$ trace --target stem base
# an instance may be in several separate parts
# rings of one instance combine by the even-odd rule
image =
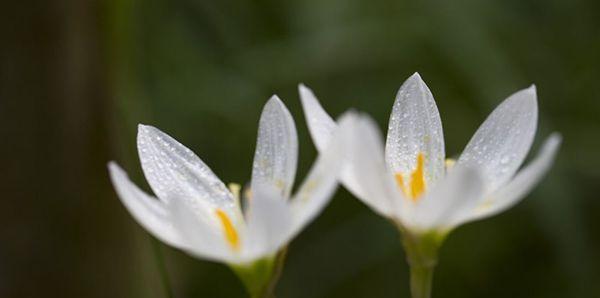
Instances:
[[[402,243],[405,250],[407,259],[410,269],[410,285],[412,298],[431,298],[432,284],[434,270],[437,263],[438,251],[447,233],[432,232],[422,233],[419,234],[410,232],[401,226],[399,226],[401,233]]]

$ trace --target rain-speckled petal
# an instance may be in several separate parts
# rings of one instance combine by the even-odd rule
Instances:
[[[302,84],[301,83],[298,87],[299,92],[308,127],[312,138],[315,145],[319,151],[324,150],[333,132],[337,126],[335,122],[324,110],[311,89]]]
[[[417,72],[403,83],[397,94],[389,122],[385,152],[386,160],[389,166],[396,174],[401,173],[407,175],[416,170],[418,154],[424,154],[424,176],[427,186],[432,187],[444,174],[444,166],[445,154],[443,132],[440,116],[432,94]]]
[[[508,209],[518,203],[538,184],[548,171],[552,165],[561,143],[562,138],[558,133],[554,133],[545,141],[540,152],[535,159],[517,173],[511,181],[487,197],[483,202],[471,220],[492,216]]]
[[[514,93],[496,108],[479,128],[468,144],[456,164],[479,166],[482,170],[488,191],[493,191],[510,179],[521,165],[531,147],[536,131],[538,112],[535,86]]]
[[[173,200],[182,200],[194,208],[211,208],[218,207],[229,211],[237,207],[233,196],[223,183],[212,171],[209,167],[205,164],[190,150],[172,138],[155,127],[144,125],[138,125],[138,151],[145,176],[156,195],[164,202],[169,202]]]
[[[264,108],[260,119],[258,135],[253,165],[251,186],[253,190],[259,187],[274,187],[278,189],[282,197],[289,198],[294,181],[296,171],[298,155],[298,144],[296,128],[292,116],[281,100],[277,96],[273,96],[267,103]]]
[[[115,163],[111,161],[108,165],[111,180],[121,201],[137,222],[151,234],[162,241],[172,246],[180,248],[184,246],[184,243],[179,232],[175,229],[171,221],[171,216],[164,203],[142,191],[130,180],[124,170]]]

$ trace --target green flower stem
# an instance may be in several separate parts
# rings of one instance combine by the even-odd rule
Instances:
[[[274,256],[261,259],[249,264],[243,265],[229,265],[243,283],[248,293],[251,298],[274,298],[274,290],[282,272],[287,252],[287,248],[284,248]]]
[[[433,276],[435,266],[423,266],[411,265],[410,270],[410,287],[413,298],[427,298],[431,297],[431,292]]]
[[[447,233],[431,232],[417,234],[413,233],[400,226],[402,241],[406,254],[407,259],[410,269],[410,286],[412,298],[431,298],[433,276],[435,267],[437,263],[438,251]]]
[[[287,247],[285,247],[277,254],[273,270],[272,275],[267,286],[267,291],[268,297],[275,297],[274,293],[275,289],[276,286],[282,274],[285,261],[287,254]]]

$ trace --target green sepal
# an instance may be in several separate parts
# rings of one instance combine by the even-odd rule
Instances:
[[[411,232],[400,227],[402,242],[405,249],[408,263],[411,265],[430,267],[434,267],[437,263],[437,259],[440,248],[447,236],[449,231],[442,231],[434,230],[418,233]]]
[[[250,297],[255,298],[267,298],[274,297],[273,294],[274,288],[279,278],[282,268],[287,250],[284,248],[275,255],[263,258],[247,264],[229,264],[229,266],[243,283]]]

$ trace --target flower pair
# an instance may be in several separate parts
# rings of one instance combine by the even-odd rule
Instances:
[[[122,169],[112,161],[109,165],[112,181],[123,203],[138,222],[153,235],[168,244],[198,257],[228,263],[238,274],[253,296],[262,295],[274,277],[276,268],[287,243],[322,210],[334,192],[338,180],[362,201],[378,213],[393,220],[402,233],[407,255],[417,275],[427,275],[411,280],[413,291],[422,291],[425,297],[439,246],[448,232],[462,223],[493,215],[517,203],[541,178],[550,166],[560,143],[560,136],[554,135],[546,141],[539,156],[517,173],[533,142],[537,123],[537,105],[535,87],[517,92],[504,101],[481,126],[456,162],[446,161],[441,121],[431,92],[416,73],[401,86],[393,107],[385,149],[376,125],[366,116],[349,111],[336,123],[323,109],[312,92],[301,84],[299,90],[311,135],[320,154],[304,182],[292,197],[291,190],[295,177],[298,145],[295,124],[284,104],[275,96],[268,101],[261,115],[250,187],[241,201],[239,185],[230,185],[229,190],[202,161],[188,149],[156,128],[140,125],[138,131],[138,148],[144,174],[157,198],[148,195],[133,184]]]

